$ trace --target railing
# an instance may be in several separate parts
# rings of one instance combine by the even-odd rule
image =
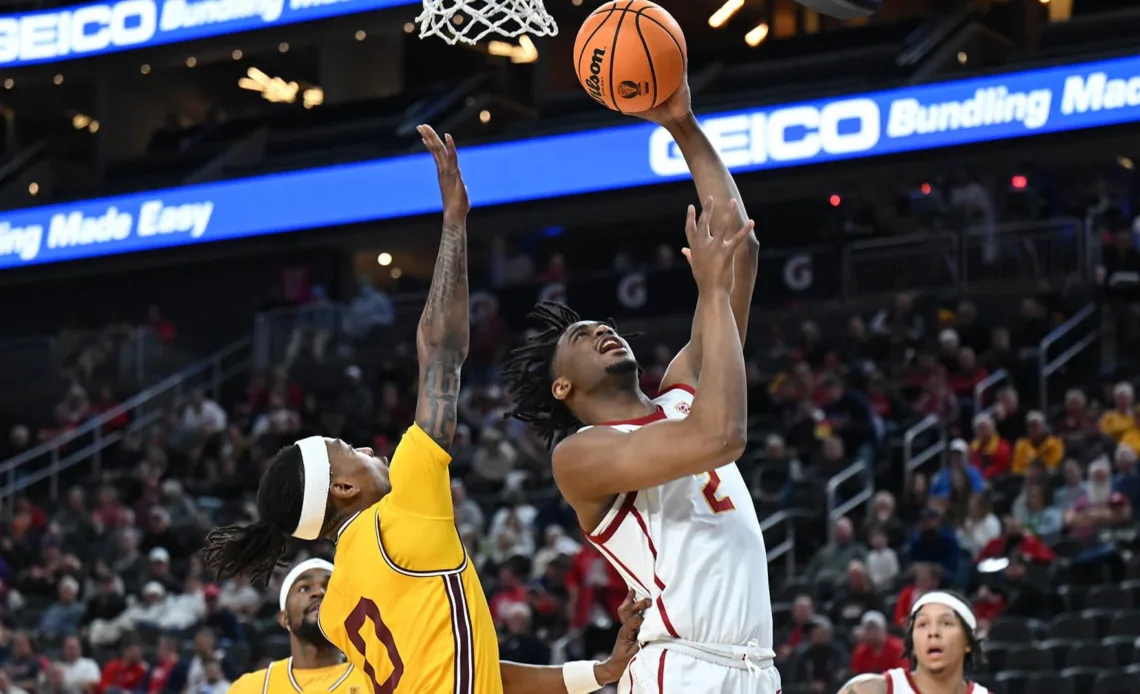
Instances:
[[[256,368],[263,369],[290,359],[306,347],[311,348],[323,341],[334,339],[343,331],[346,306],[336,303],[327,303],[275,309],[257,314],[254,321],[253,338],[253,360]]]
[[[944,454],[947,447],[947,438],[946,429],[939,417],[931,415],[907,430],[904,435],[903,447],[904,475],[904,489],[909,489],[914,471],[929,461]],[[937,435],[936,440],[928,446],[916,454],[914,448],[920,436],[933,430]]]
[[[1039,410],[1047,413],[1049,377],[1065,366],[1099,339],[1103,330],[1097,304],[1090,303],[1044,337],[1038,348],[1039,375]],[[1083,327],[1088,328],[1088,332],[1074,342],[1058,355],[1050,359],[1048,354],[1050,348],[1068,336],[1076,334]]]
[[[869,502],[874,493],[874,476],[867,460],[860,458],[842,471],[831,477],[827,482],[826,489],[828,512],[828,540],[834,540],[834,530],[835,522],[863,504]],[[864,486],[859,492],[839,505],[837,497],[838,490],[846,481],[860,474],[864,474]]]
[[[59,473],[90,459],[95,475],[100,471],[103,451],[129,434],[144,429],[164,417],[166,404],[179,404],[189,389],[202,388],[216,397],[222,386],[228,380],[249,370],[251,363],[251,340],[244,338],[205,359],[149,388],[112,409],[53,439],[0,463],[0,479],[5,483],[0,489],[0,504],[11,513],[11,498],[34,485],[48,479],[50,487],[49,494],[53,500],[59,497]],[[108,425],[125,415],[130,415],[130,423],[121,431],[108,430]]]
[[[796,543],[795,530],[795,521],[801,518],[810,517],[810,513],[800,510],[789,509],[776,512],[762,521],[760,527],[765,534],[782,524],[786,526],[785,531],[785,539],[776,546],[766,546],[767,560],[770,565],[779,559],[784,558],[785,577],[788,582],[793,581],[796,575],[795,556],[794,548]]]
[[[976,385],[974,389],[974,413],[977,414],[983,413],[986,409],[985,403],[987,399],[986,394],[1009,380],[1009,373],[1004,369],[999,369],[985,378]]]
[[[843,253],[843,289],[845,298],[910,290],[964,289],[990,284],[1035,281],[1042,279],[1062,280],[1074,276],[1088,277],[1090,272],[1089,254],[1096,249],[1095,240],[1080,220],[1067,217],[1033,222],[998,225],[990,231],[973,227],[960,233],[915,234],[902,237],[854,242],[845,247]]]

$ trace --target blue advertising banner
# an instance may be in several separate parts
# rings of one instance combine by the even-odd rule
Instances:
[[[33,12],[0,17],[0,66],[9,68],[193,40],[411,4],[417,0],[119,0],[78,5],[56,10]]]
[[[1140,56],[1108,61],[995,76],[706,116],[700,121],[732,171],[744,172],[851,159],[1136,122],[1140,119]],[[426,153],[388,159],[0,213],[0,269],[156,249],[435,212],[441,208],[432,161]],[[474,206],[487,206],[654,184],[687,177],[686,167],[668,133],[655,125],[641,124],[461,149],[460,157]]]

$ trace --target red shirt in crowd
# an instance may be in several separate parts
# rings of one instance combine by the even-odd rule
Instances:
[[[909,621],[911,609],[914,603],[919,596],[917,587],[912,583],[903,587],[899,594],[898,600],[896,604],[893,616],[894,623],[901,628],[905,629]]]
[[[985,479],[992,479],[1009,473],[1012,460],[1012,447],[1008,441],[995,434],[984,441],[976,437],[970,444],[970,455],[971,461],[982,473]]]
[[[1009,546],[1009,540],[1005,537],[999,537],[992,540],[983,548],[976,560],[980,561],[986,559],[1006,557],[1010,549],[1015,549],[1031,561],[1043,564],[1050,564],[1057,559],[1052,549],[1031,532],[1025,530],[1015,548]]]
[[[887,635],[885,642],[878,650],[873,649],[871,645],[866,643],[860,643],[853,651],[850,664],[850,675],[871,674],[881,674],[889,669],[903,666],[903,654],[904,648],[903,641],[897,636]]]
[[[108,662],[103,670],[101,679],[95,690],[95,694],[103,694],[109,689],[123,689],[129,691],[135,690],[143,681],[147,673],[147,665],[141,661],[129,663],[121,659],[115,659]]]
[[[178,657],[160,661],[150,670],[150,677],[145,694],[161,694],[165,689],[170,676],[177,667],[179,663]]]
[[[954,372],[949,375],[949,385],[956,395],[963,397],[973,397],[977,385],[988,377],[988,372],[985,368],[978,367],[972,373]]]
[[[581,628],[590,623],[591,612],[594,605],[599,605],[614,619],[618,619],[618,610],[627,593],[626,583],[617,572],[593,545],[586,543],[573,559],[566,580],[566,585],[572,595],[577,595],[571,620],[573,627]]]

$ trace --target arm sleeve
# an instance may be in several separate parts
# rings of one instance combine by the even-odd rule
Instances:
[[[450,456],[414,423],[403,436],[393,456],[390,468],[391,491],[379,504],[379,539],[384,556],[399,569],[412,572],[446,572],[462,569],[466,555],[455,524],[449,472]]]

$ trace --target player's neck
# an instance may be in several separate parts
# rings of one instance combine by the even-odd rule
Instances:
[[[330,644],[319,646],[301,640],[295,636],[291,637],[292,668],[302,670],[309,670],[335,666],[343,662],[343,656],[337,649]]]
[[[920,668],[910,674],[920,694],[965,694],[967,686],[963,670],[959,669],[938,674],[930,673]]]
[[[637,419],[656,413],[656,406],[638,387],[631,388],[616,389],[602,393],[591,393],[588,405],[582,408],[582,421],[591,424],[600,424]]]

